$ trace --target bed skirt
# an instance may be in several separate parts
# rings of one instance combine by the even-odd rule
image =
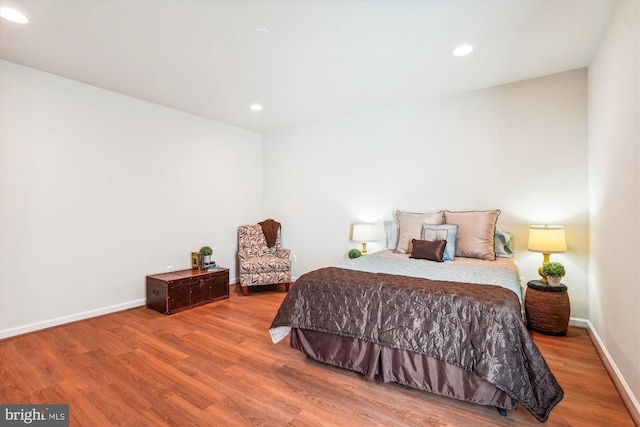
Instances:
[[[473,373],[430,357],[416,353],[392,348],[354,338],[344,337],[306,329],[292,328],[291,333],[290,346],[300,351],[312,359],[360,373],[371,379],[378,375],[385,382],[394,382],[414,388],[457,399],[482,405],[492,406],[503,409],[515,409],[518,402],[497,387]]]

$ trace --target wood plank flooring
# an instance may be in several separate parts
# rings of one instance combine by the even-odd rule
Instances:
[[[275,345],[271,343],[268,328],[285,294],[280,287],[261,287],[245,297],[234,291],[229,299],[168,316],[142,307],[86,320],[0,341],[0,403],[66,403],[70,405],[70,426],[375,426],[540,426],[539,422],[520,406],[502,418],[494,408],[470,404],[397,385],[366,379],[359,374],[315,362],[289,347],[288,338]],[[596,352],[585,330],[571,327],[566,337],[552,337],[534,334],[534,339],[565,392],[564,400],[554,409],[546,426],[634,426],[633,422]]]

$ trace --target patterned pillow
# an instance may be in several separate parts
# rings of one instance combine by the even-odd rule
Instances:
[[[514,248],[514,241],[513,236],[510,232],[504,231],[496,227],[494,239],[495,243],[494,245],[496,257],[512,257]]]

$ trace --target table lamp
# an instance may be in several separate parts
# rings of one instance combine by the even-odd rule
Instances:
[[[362,244],[362,255],[367,255],[367,251],[366,248],[367,242],[375,241],[375,224],[354,224],[352,232],[352,241],[361,242]]]
[[[564,227],[563,226],[537,225],[531,225],[529,231],[528,250],[534,252],[538,252],[543,254],[543,265],[549,262],[550,254],[555,253],[562,253],[567,251]],[[544,283],[548,283],[542,272],[542,266],[540,266],[538,270],[539,275],[543,277],[539,280]]]

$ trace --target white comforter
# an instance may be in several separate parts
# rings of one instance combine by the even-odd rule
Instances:
[[[517,263],[511,258],[498,258],[494,261],[487,261],[475,259],[458,257],[453,261],[438,262],[409,258],[408,254],[399,254],[389,250],[385,250],[340,263],[337,267],[377,273],[386,273],[439,280],[472,283],[497,285],[511,290],[518,295],[521,305],[523,304],[520,279]]]

